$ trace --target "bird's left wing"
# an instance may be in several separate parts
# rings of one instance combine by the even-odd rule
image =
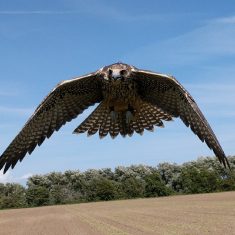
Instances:
[[[150,103],[159,107],[164,111],[175,117],[180,117],[186,126],[190,126],[191,130],[204,142],[205,141],[209,148],[213,150],[215,154],[223,165],[229,167],[229,163],[212,129],[192,97],[186,90],[174,77],[162,74],[144,70],[140,70],[135,67],[132,72],[133,79],[137,82],[138,86],[138,91],[142,99]]]
[[[34,113],[19,133],[5,151],[0,158],[0,171],[4,166],[4,174],[10,167],[14,168],[19,159],[21,161],[27,153],[31,154],[34,149],[37,145],[41,145],[45,138],[49,138],[55,130],[58,131],[62,125],[78,116],[78,114],[82,113],[85,109],[94,104],[101,101],[102,97],[102,92],[100,86],[100,81],[97,76],[97,72],[96,72],[70,80],[63,81],[47,96],[37,108]]]

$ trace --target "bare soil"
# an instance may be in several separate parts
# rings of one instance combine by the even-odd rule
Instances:
[[[18,234],[27,235],[50,235],[54,234],[58,235],[62,234],[75,235],[155,235],[159,234],[164,235],[178,234],[181,235],[185,234],[192,235],[217,234],[230,235],[235,234],[235,192],[228,192],[224,193],[202,194],[197,195],[175,196],[159,198],[128,200],[106,202],[88,203],[71,205],[51,206],[36,208],[22,209],[4,210],[0,211],[0,235]]]

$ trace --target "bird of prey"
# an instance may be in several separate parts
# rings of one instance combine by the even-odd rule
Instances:
[[[101,138],[109,134],[114,139],[119,133],[124,137],[127,135],[131,136],[135,132],[141,134],[146,130],[153,131],[154,126],[163,127],[163,121],[168,121],[175,117],[180,117],[186,126],[190,127],[195,134],[212,149],[219,160],[225,167],[229,167],[229,163],[215,135],[210,126],[192,97],[180,83],[172,76],[140,69],[130,65],[119,62],[99,69],[95,72],[79,77],[59,83],[49,94],[36,109],[23,128],[7,148],[0,158],[0,169],[4,168],[4,174],[10,167],[13,169],[18,161],[22,161],[27,153],[31,154],[36,146],[40,146],[45,139],[50,137],[55,130],[58,131],[61,126],[75,118],[90,106],[99,103],[95,110],[74,130],[74,133],[82,133],[87,132],[88,135],[92,135],[98,132]]]

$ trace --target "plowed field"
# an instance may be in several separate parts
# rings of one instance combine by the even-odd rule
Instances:
[[[72,205],[52,206],[36,208],[22,209],[4,210],[0,211],[0,235],[6,235],[12,234],[33,235],[37,234],[44,235],[59,234],[92,235],[151,235],[164,234],[168,235],[173,234],[186,234],[190,235],[219,234],[228,235],[235,234],[235,192],[228,192],[224,193],[205,194],[197,195],[177,196],[158,198],[129,200],[78,204]]]

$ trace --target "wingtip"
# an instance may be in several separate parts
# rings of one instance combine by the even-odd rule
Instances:
[[[228,159],[224,153],[221,155],[217,155],[219,162],[223,165],[225,169],[227,169],[231,170],[231,166]]]
[[[7,162],[5,165],[3,172],[4,175],[12,165],[11,162]]]
[[[7,171],[9,169],[5,167],[3,171],[3,173],[4,175]]]
[[[226,156],[223,160],[223,164],[225,168],[229,169],[231,172],[231,166],[227,157]]]
[[[102,139],[106,136],[99,134],[99,138]]]
[[[4,172],[2,173],[5,174],[7,170],[4,169],[6,169],[5,164],[6,166],[6,161],[4,157],[2,155],[0,158],[0,171]]]

